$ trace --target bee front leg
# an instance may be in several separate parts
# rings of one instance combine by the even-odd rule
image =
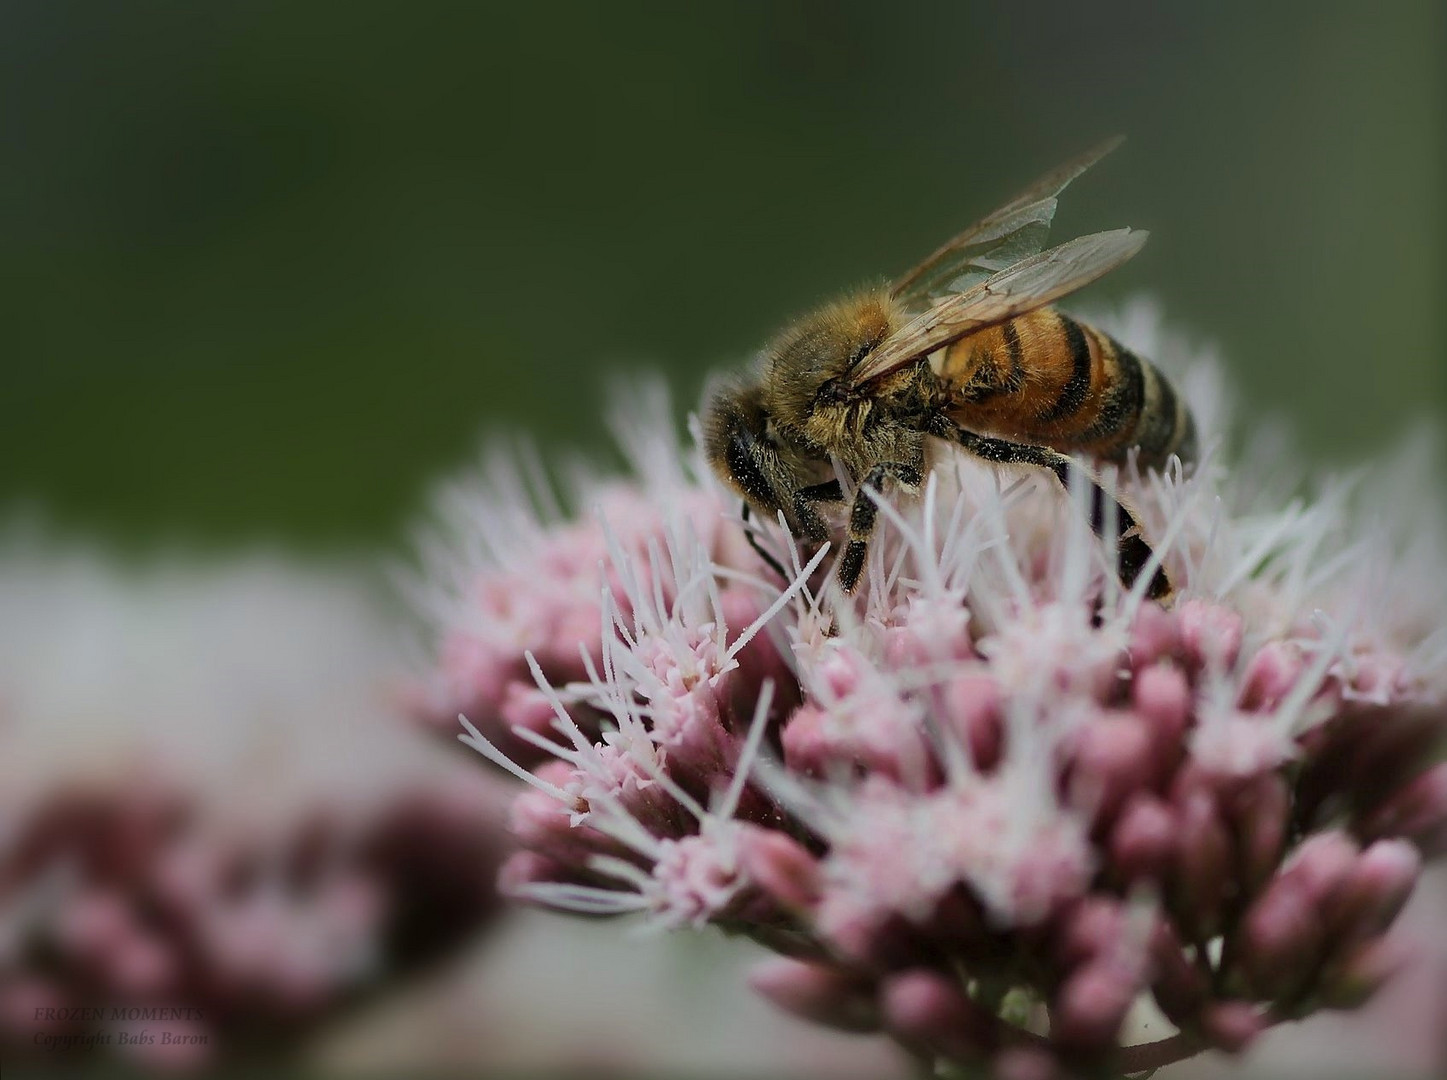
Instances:
[[[846,594],[852,593],[857,587],[867,556],[868,546],[875,530],[878,508],[875,498],[882,494],[885,481],[892,480],[906,489],[917,490],[922,481],[923,457],[921,448],[919,463],[883,462],[872,467],[859,486],[850,508],[847,543],[838,571],[839,584]]]
[[[1048,469],[1068,491],[1072,458],[1050,448],[1016,443],[980,435],[960,427],[946,416],[938,415],[930,422],[929,433],[953,441],[970,453],[992,463],[1030,465]],[[1141,534],[1138,521],[1130,510],[1107,492],[1088,471],[1082,470],[1090,488],[1090,524],[1096,535],[1105,538],[1107,525],[1106,507],[1113,503],[1116,507],[1113,539],[1117,547],[1117,567],[1122,583],[1128,588],[1132,588],[1154,552]],[[1157,567],[1151,579],[1146,595],[1153,599],[1166,599],[1172,592],[1172,586],[1163,568]]]

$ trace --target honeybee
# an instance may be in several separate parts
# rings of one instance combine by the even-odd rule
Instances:
[[[836,575],[845,594],[858,587],[878,507],[864,489],[918,492],[927,469],[927,441],[939,438],[991,463],[1046,469],[1067,485],[1073,453],[1101,462],[1122,463],[1133,450],[1142,468],[1161,468],[1173,454],[1188,462],[1195,450],[1195,422],[1163,373],[1110,337],[1047,306],[1121,265],[1141,250],[1148,233],[1128,228],[1090,234],[1042,251],[1061,190],[1121,142],[1117,138],[1094,148],[1043,177],[1023,193],[948,241],[892,285],[868,289],[822,307],[789,326],[766,347],[755,379],[725,384],[712,392],[705,408],[705,448],[713,468],[744,498],[744,509],[772,519],[781,513],[792,535],[823,544],[831,533],[818,507],[845,499],[834,462],[857,488],[847,515],[847,540]],[[1102,537],[1113,520],[1120,578],[1130,588],[1152,557],[1135,516],[1089,477],[1091,527]],[[1146,588],[1152,599],[1167,597],[1172,589],[1164,571],[1157,568]],[[778,570],[750,532],[749,541]]]

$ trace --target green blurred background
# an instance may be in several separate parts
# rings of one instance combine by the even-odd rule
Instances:
[[[84,3],[10,0],[0,11],[0,321],[5,327],[0,502],[35,499],[60,523],[141,545],[163,538],[223,546],[268,537],[311,546],[389,543],[419,506],[426,481],[468,457],[480,431],[500,423],[532,427],[550,440],[599,446],[598,392],[608,371],[661,366],[690,404],[707,369],[736,362],[793,313],[843,287],[896,271],[1039,172],[1109,133],[1128,133],[1128,146],[1069,193],[1058,236],[1127,223],[1154,231],[1148,253],[1092,292],[1097,299],[1149,288],[1178,322],[1220,343],[1253,407],[1289,414],[1314,450],[1338,458],[1386,444],[1411,416],[1443,410],[1444,15],[1442,3],[978,4],[814,3],[578,6],[464,3]]]

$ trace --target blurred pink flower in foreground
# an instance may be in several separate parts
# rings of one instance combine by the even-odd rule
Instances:
[[[347,1004],[455,947],[497,911],[494,879],[504,846],[499,785],[411,734],[387,709],[392,633],[349,574],[300,569],[266,557],[212,568],[167,564],[129,575],[107,560],[79,552],[57,555],[17,541],[0,558],[0,1020],[0,1054],[72,1066],[115,1053],[154,1068],[181,1068],[288,1049]]]
[[[781,583],[745,545],[734,502],[670,436],[668,407],[658,399],[618,425],[637,478],[629,483],[574,478],[568,501],[589,513],[572,521],[548,501],[538,473],[495,457],[487,477],[446,495],[443,534],[429,545],[419,602],[435,621],[434,672],[418,701],[430,717],[464,711],[465,741],[531,785],[512,801],[512,829],[524,847],[502,870],[503,888],[516,898],[592,916],[639,912],[660,928],[714,926],[761,941],[781,955],[757,970],[753,986],[786,1011],[845,1030],[886,1032],[932,1069],[988,1068],[1005,1077],[1148,1070],[1212,1048],[1239,1053],[1275,1024],[1364,1002],[1409,959],[1387,934],[1430,855],[1447,841],[1447,767],[1429,759],[1442,734],[1445,660],[1442,522],[1420,503],[1429,483],[1406,463],[1301,496],[1287,456],[1253,445],[1229,468],[1214,448],[1194,471],[1119,477],[1179,591],[1168,607],[1121,589],[1076,493],[942,451],[921,500],[883,503],[884,531],[857,599],[835,593],[829,551],[795,553],[774,529],[761,535],[795,571]],[[1185,366],[1182,348],[1140,307],[1109,330],[1178,374],[1206,434],[1223,430],[1208,365]]]

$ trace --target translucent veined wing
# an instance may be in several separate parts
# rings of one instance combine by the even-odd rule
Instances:
[[[1106,274],[1138,253],[1149,235],[1146,231],[1126,228],[1084,236],[1022,260],[964,292],[949,295],[885,339],[850,372],[849,381],[855,386],[885,375],[979,329],[1005,321],[1055,301]]]
[[[1057,206],[1057,197],[1070,182],[1121,144],[1123,137],[1117,137],[1100,144],[1040,178],[1017,197],[952,238],[897,281],[892,294],[909,306],[919,306],[942,294],[965,291],[986,278],[1042,250]]]

